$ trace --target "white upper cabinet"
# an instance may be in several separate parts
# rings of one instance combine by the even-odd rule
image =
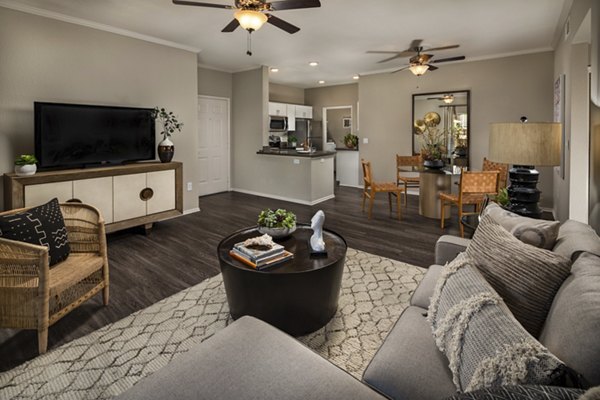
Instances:
[[[269,115],[272,116],[287,116],[287,104],[281,103],[269,102]]]
[[[295,117],[298,118],[305,118],[312,119],[313,115],[313,113],[312,106],[296,105],[295,108]]]
[[[295,115],[295,111],[298,106],[289,104],[287,104],[287,116],[288,122],[287,120],[288,127],[288,131],[294,131],[296,130],[295,125],[296,125],[295,120],[296,116]]]

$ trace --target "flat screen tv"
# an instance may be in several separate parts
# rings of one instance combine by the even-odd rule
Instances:
[[[155,159],[155,124],[152,114],[153,109],[124,107],[34,102],[35,139],[35,153],[40,169],[73,168],[91,166],[122,164],[126,162]]]

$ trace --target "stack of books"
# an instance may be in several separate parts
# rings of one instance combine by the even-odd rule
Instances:
[[[234,246],[229,253],[231,257],[238,260],[255,269],[259,270],[267,268],[293,258],[293,253],[286,250],[282,245],[275,243],[271,245],[245,245],[244,242],[241,242],[234,245]]]

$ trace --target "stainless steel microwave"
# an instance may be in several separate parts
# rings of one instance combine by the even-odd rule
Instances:
[[[288,127],[287,118],[288,117],[282,116],[270,116],[269,119],[269,131],[272,132],[287,132]]]

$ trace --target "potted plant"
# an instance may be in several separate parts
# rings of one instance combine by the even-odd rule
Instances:
[[[158,146],[158,152],[159,158],[163,163],[172,161],[174,153],[174,143],[169,139],[172,134],[177,131],[182,131],[183,123],[179,122],[173,111],[168,111],[163,108],[155,107],[152,114],[154,119],[158,121],[162,126],[161,134],[163,135],[163,139]]]
[[[265,209],[260,212],[257,223],[258,225],[258,231],[263,234],[268,234],[274,238],[280,238],[288,236],[296,230],[296,218],[295,214],[284,209],[278,209],[274,211],[270,209]]]
[[[344,142],[347,147],[352,149],[357,147],[358,145],[358,136],[355,135],[351,133],[349,133],[344,136]]]
[[[298,140],[296,136],[292,134],[288,134],[287,140],[288,142],[288,147],[293,147],[294,149],[297,145]]]
[[[24,154],[26,155],[21,155],[15,160],[14,165],[15,165],[14,170],[17,176],[26,176],[35,174],[37,168],[36,164],[38,161],[34,155]]]
[[[440,168],[444,166],[443,157],[447,151],[444,142],[445,134],[436,127],[440,120],[432,117],[422,120],[418,120],[414,123],[419,129],[415,129],[415,133],[419,135],[421,140],[421,154],[424,161],[424,166],[430,168]]]

